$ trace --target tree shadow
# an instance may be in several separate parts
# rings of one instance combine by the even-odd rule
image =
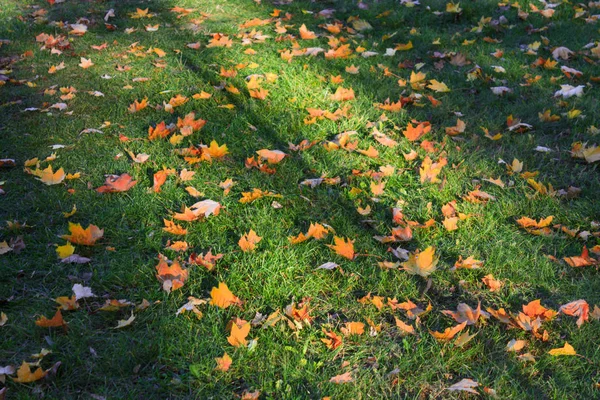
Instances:
[[[498,45],[479,42],[473,47],[461,47],[462,38],[472,38],[449,16],[437,18],[423,12],[399,11],[388,19],[376,16],[398,5],[388,1],[360,11],[353,2],[293,3],[284,9],[296,15],[291,33],[302,23],[315,32],[325,20],[301,12],[306,9],[316,13],[325,7],[337,8],[336,17],[342,22],[355,15],[373,22],[373,30],[354,36],[351,44],[379,51],[375,58],[356,57],[349,60],[326,60],[322,57],[295,57],[291,62],[293,75],[281,74],[264,101],[249,98],[243,82],[246,68],[232,79],[219,77],[219,67],[232,68],[240,51],[237,37],[233,48],[205,48],[209,33],[216,33],[210,20],[199,25],[197,34],[185,27],[189,20],[169,11],[177,2],[164,0],[144,4],[137,1],[105,2],[92,13],[94,33],[100,31],[109,43],[115,35],[122,44],[139,40],[143,46],[177,50],[175,71],[161,74],[162,81],[118,99],[124,105],[146,96],[157,105],[166,97],[150,90],[176,82],[172,95],[182,92],[188,96],[202,89],[211,89],[214,97],[206,103],[190,102],[163,118],[171,122],[193,110],[202,113],[219,105],[233,104],[236,108],[213,117],[192,143],[226,142],[232,154],[223,163],[195,166],[198,175],[210,172],[241,182],[232,192],[236,198],[223,198],[225,230],[208,221],[189,235],[204,250],[226,251],[247,229],[271,229],[289,236],[307,231],[310,222],[325,222],[333,226],[339,236],[357,238],[357,250],[392,262],[387,245],[365,242],[365,237],[388,235],[392,226],[391,208],[403,199],[408,218],[423,222],[432,217],[439,219],[441,205],[459,198],[477,185],[469,179],[496,176],[504,171],[496,159],[521,155],[520,148],[535,143],[555,148],[571,125],[563,119],[549,128],[496,144],[477,133],[455,141],[444,134],[443,127],[456,124],[456,112],[462,112],[472,129],[482,124],[493,131],[503,130],[508,114],[532,118],[540,109],[530,100],[548,96],[552,89],[537,83],[500,98],[488,94],[490,84],[482,79],[469,82],[463,78],[476,64],[491,65],[484,57]],[[132,390],[131,396],[140,397],[150,390],[163,396],[184,397],[214,391],[216,398],[267,384],[267,393],[285,393],[247,366],[240,366],[239,375],[253,379],[222,380],[204,366],[192,377],[188,367],[196,361],[222,356],[223,326],[173,322],[173,307],[185,303],[185,294],[174,293],[155,306],[158,316],[149,317],[140,312],[134,335],[107,334],[104,338],[83,339],[65,367],[70,374],[87,347],[132,349],[126,353],[111,352],[111,359],[101,358],[90,371],[114,371],[114,376],[90,377],[86,386],[84,375],[68,384],[68,392],[92,391],[109,377],[114,390]],[[254,264],[267,263],[270,255],[282,264],[281,286],[288,287],[293,277],[313,277],[313,264],[330,256],[324,246],[301,245],[299,252],[311,252],[310,258],[295,253],[284,259],[274,249],[288,244],[284,238],[265,238],[265,252],[251,256],[233,252],[224,259],[226,266],[216,274],[195,273],[194,281],[185,288],[186,295],[205,297],[224,275],[232,286],[252,278]],[[129,295],[128,280],[137,282],[133,292],[140,297],[161,298],[154,289],[153,264],[167,237],[149,238],[143,253],[106,256],[98,261],[96,283],[116,295]],[[378,120],[383,111],[370,105],[390,99],[395,101],[411,92],[410,86],[400,87],[397,79],[408,79],[415,64],[426,63],[427,74],[449,84],[457,98],[435,94],[443,102],[438,108],[409,106],[399,113],[386,113],[388,120],[376,126],[401,143],[393,150],[375,144],[365,122]],[[161,227],[164,211],[178,208],[190,199],[166,186],[163,199],[135,205],[123,200],[104,217],[114,241],[126,243],[132,229],[145,236]],[[427,139],[437,142],[436,158],[446,151],[450,166],[441,175],[451,175],[450,165],[456,165],[456,177],[447,176],[441,184],[423,187],[418,180],[419,162],[409,162],[401,154],[415,148],[423,158],[427,152],[403,139],[401,131],[409,120],[430,121],[435,128]],[[362,257],[356,262],[342,265],[347,274],[361,277],[361,284],[331,285],[348,291],[341,299],[354,299],[383,287],[382,281],[398,282],[396,292],[380,295],[418,295],[425,285],[416,279],[394,276],[380,270],[372,258]],[[415,231],[415,241],[401,245],[411,250],[434,244],[444,249],[443,261],[450,265],[460,256],[473,249],[466,232],[442,237],[443,231]],[[355,129],[360,150],[374,145],[381,151],[380,162],[342,150],[327,152],[320,144],[305,152],[288,151],[288,142],[333,140],[336,134]],[[345,104],[328,100],[337,87],[327,80],[342,73],[345,87],[352,87],[356,93],[350,111],[351,117],[335,122],[325,120],[305,126],[306,106],[333,111]],[[258,282],[254,292],[246,294],[249,302],[265,312],[282,307],[312,292],[303,288],[300,293],[270,293],[273,283]],[[272,175],[242,168],[241,161],[261,148],[284,150],[290,155]],[[401,172],[388,179],[386,191],[379,202],[370,201],[369,177],[351,176],[352,169],[363,172],[388,163]],[[439,72],[428,64],[439,62],[430,43],[439,36],[446,38],[450,34],[457,39],[446,47],[469,55],[471,65],[453,66],[447,61]],[[279,202],[295,211],[292,216],[285,216],[263,199],[249,211],[236,204],[241,192],[257,187],[284,196]],[[130,21],[126,15],[147,6],[160,16],[160,24],[177,28],[173,37],[161,37],[161,29],[148,38],[142,28],[146,21]],[[303,393],[308,397],[325,394],[327,389],[297,375],[297,371],[276,371],[277,378],[292,388],[285,396]],[[573,183],[570,172],[552,165],[556,161],[525,155],[532,169],[545,169],[556,183],[565,187]],[[477,297],[465,292],[442,293],[435,288],[427,297],[440,309],[454,309],[457,301],[475,302]],[[72,20],[88,14],[89,3],[58,5],[49,9],[48,20]],[[153,113],[138,120],[115,112],[132,138],[146,137],[144,128],[164,117]],[[515,213],[569,212],[568,204],[550,200],[523,202]],[[341,302],[312,291],[324,314],[345,314]],[[235,13],[267,18],[272,7],[249,4],[235,6]],[[304,179],[324,177],[341,177],[341,184],[310,189],[299,185]],[[414,41],[417,50],[385,59],[381,55],[387,46]],[[150,175],[168,162],[179,169],[187,166],[180,157],[166,155],[148,168]],[[278,72],[279,55],[260,55],[261,72]],[[102,31],[104,9],[114,8],[116,31]],[[513,79],[517,74],[520,55],[507,52],[503,58]],[[597,192],[598,176],[581,183],[585,202]],[[231,17],[217,21],[231,37],[238,33],[238,19]],[[223,324],[239,311],[207,311],[206,319],[212,317]],[[484,34],[496,34],[506,41],[523,31],[500,31],[486,25]],[[446,271],[440,273],[439,288],[450,282],[458,288],[457,279]],[[93,108],[78,129],[104,120],[105,116],[93,116]],[[522,378],[523,391],[532,394],[544,389]],[[229,82],[242,91],[240,95],[213,88]],[[466,213],[482,214],[483,206],[460,203]],[[355,211],[357,206],[372,205],[373,213],[365,218]],[[309,351],[299,357],[310,363],[320,361],[318,353]],[[282,332],[268,333],[264,342],[272,335],[288,343],[297,343]],[[488,205],[496,218],[507,218],[501,206]],[[140,30],[129,37],[122,35],[122,29],[133,24]],[[570,26],[557,26],[550,34],[562,38]],[[504,297],[487,298],[497,306],[515,300]],[[360,67],[358,75],[348,75],[343,71],[350,64]],[[480,17],[466,12],[460,18],[476,24]],[[504,229],[504,233],[521,241],[523,235],[516,230]],[[327,47],[324,38],[299,45]],[[142,264],[133,271],[125,271],[116,264]],[[591,208],[582,214],[591,218],[599,206],[587,201]],[[291,48],[291,42],[281,41],[272,52]],[[70,338],[56,337],[57,346],[70,346]],[[74,41],[73,56],[83,55],[82,45]],[[185,43],[201,42],[201,50],[185,49]],[[571,37],[582,45],[582,31],[576,28]],[[167,147],[139,145],[138,149],[161,151]],[[206,194],[220,195],[219,189],[206,184]],[[496,6],[491,4],[486,15],[499,16]],[[362,195],[349,194],[348,186],[362,189]],[[398,76],[387,78],[379,63]],[[594,167],[581,166],[579,174],[594,172]],[[446,2],[431,2],[431,8],[443,9]],[[238,354],[240,362],[253,360],[251,355]],[[417,391],[408,390],[395,395],[416,396]],[[275,37],[272,27],[256,27]],[[305,339],[318,340],[318,332],[310,332]],[[576,138],[586,137],[583,131],[569,132]],[[95,322],[100,330],[111,318]],[[569,159],[559,156],[558,165],[567,165]],[[218,6],[202,1],[196,8]],[[591,113],[598,105],[582,104]],[[188,382],[196,380],[207,387],[200,388]],[[495,195],[501,195],[500,189],[485,188]],[[460,164],[466,159],[473,164],[461,169]],[[419,33],[410,35],[407,27],[415,27]],[[318,377],[323,370],[305,371]],[[106,199],[105,205],[117,203],[115,199]],[[115,173],[112,164],[104,173]],[[392,40],[383,37],[397,31]],[[129,379],[134,370],[133,390]],[[479,218],[474,225],[488,222]],[[9,116],[21,118],[16,111]],[[465,249],[458,241],[469,243]],[[462,374],[458,367],[451,372]]]

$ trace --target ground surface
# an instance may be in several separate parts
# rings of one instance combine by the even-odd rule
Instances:
[[[599,57],[598,4],[470,1],[454,5],[443,2],[297,1],[255,3],[249,0],[91,1],[40,2],[0,0],[0,75],[0,159],[0,179],[0,220],[8,221],[0,232],[0,366],[21,370],[3,377],[7,398],[323,398],[446,398],[483,396],[503,398],[596,398],[599,394],[600,283],[598,279],[600,196],[598,114]],[[136,183],[131,188],[126,177],[98,191],[109,175],[128,174]],[[65,240],[71,223],[104,230],[82,232]],[[42,347],[52,352],[37,360],[42,371],[27,375]],[[254,247],[240,238],[252,231],[262,239]],[[165,221],[174,221],[184,231],[164,231]],[[549,352],[567,344],[564,356]]]

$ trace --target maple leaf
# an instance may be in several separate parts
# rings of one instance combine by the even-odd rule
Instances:
[[[213,255],[210,250],[205,254],[201,254],[197,255],[195,252],[191,254],[188,261],[190,264],[201,265],[208,269],[209,271],[213,269],[216,265],[216,261],[220,260],[224,255],[220,254]]]
[[[471,307],[464,303],[459,303],[457,307],[457,311],[442,310],[442,313],[446,315],[451,316],[456,322],[461,323],[465,322],[469,325],[473,325],[477,323],[481,317],[485,319],[489,318],[489,314],[486,312],[481,310],[481,305],[479,302],[477,307],[474,311]]]
[[[70,256],[74,253],[75,249],[71,244],[71,243],[67,242],[66,244],[61,246],[57,246],[56,251],[59,258],[62,259],[66,258]]]
[[[51,165],[48,165],[48,167],[41,171],[37,170],[33,171],[40,181],[47,185],[51,185],[60,184],[64,180],[66,176],[63,167],[54,172]]]
[[[361,322],[346,322],[344,326],[340,329],[342,333],[346,336],[355,335],[361,335],[365,332],[364,331],[365,324]]]
[[[171,132],[170,128],[168,127],[164,121],[161,122],[154,127],[150,126],[148,129],[148,137],[150,141],[154,140],[167,137]]]
[[[571,355],[575,355],[577,354],[574,348],[567,342],[565,342],[564,346],[561,348],[556,348],[549,351],[548,354],[552,355],[553,356],[561,356],[565,355],[566,356]]]
[[[263,149],[256,152],[261,158],[266,160],[269,164],[276,164],[280,162],[286,157],[285,153],[279,150],[273,150]]]
[[[204,146],[202,147],[203,151],[203,155],[207,155],[209,160],[215,158],[221,158],[228,154],[228,149],[226,145],[224,144],[220,146],[218,144],[215,140],[211,141],[211,142],[209,147]]]
[[[210,304],[225,309],[232,305],[237,305],[241,307],[242,301],[231,292],[225,283],[220,282],[218,287],[213,287],[210,293],[211,297]]]
[[[139,103],[137,99],[128,107],[128,111],[131,113],[135,113],[140,111],[144,109],[148,106],[147,100],[149,99],[145,98],[140,102]]]
[[[193,180],[193,178],[196,173],[195,171],[190,171],[186,169],[184,169],[180,172],[179,179],[180,177],[181,181],[186,182],[192,180]]]
[[[106,193],[123,192],[127,191],[136,185],[137,181],[133,181],[131,176],[125,172],[121,176],[113,175],[106,176],[106,180],[104,185],[96,189],[97,192],[102,193]]]
[[[399,318],[395,317],[395,321],[396,325],[400,330],[401,334],[405,335],[408,334],[412,334],[412,335],[416,334],[414,327],[410,325],[405,323],[401,320]]]
[[[259,88],[257,89],[250,89],[249,91],[250,97],[255,98],[261,100],[265,100],[269,93],[269,91],[263,88]]]
[[[422,251],[410,254],[408,261],[402,263],[403,269],[412,275],[419,275],[423,277],[427,277],[436,270],[438,259],[435,254],[435,248],[431,246]]]
[[[542,320],[549,320],[555,317],[557,313],[553,310],[542,307],[540,299],[529,302],[527,305],[523,305],[522,308],[524,314],[531,318],[538,318],[538,317]]]
[[[256,244],[262,240],[262,237],[259,237],[254,230],[250,229],[250,231],[242,236],[239,240],[238,244],[242,251],[247,252],[254,250],[256,248]]]
[[[77,224],[69,222],[69,231],[72,233],[69,235],[64,235],[61,237],[72,243],[77,244],[83,245],[90,246],[94,245],[96,241],[103,237],[104,230],[99,228],[91,223],[85,230],[78,222]]]
[[[326,245],[333,250],[339,255],[350,260],[353,260],[355,256],[354,247],[354,240],[346,239],[336,236],[334,236],[334,245]]]
[[[551,224],[554,217],[552,216],[547,217],[538,221],[524,216],[516,221],[519,225],[530,233],[538,235],[549,235],[552,231],[547,227]]]
[[[598,264],[598,260],[595,259],[589,256],[589,252],[586,246],[584,246],[581,255],[579,256],[564,257],[563,259],[566,263],[572,267],[576,268],[581,267],[594,265]]]
[[[117,326],[116,326],[111,329],[120,329],[128,326],[132,324],[136,317],[132,313],[128,319],[126,320],[118,320],[117,322]]]
[[[518,340],[512,339],[507,345],[507,346],[506,350],[510,352],[518,352],[524,348],[527,344],[527,341],[523,340]]]
[[[248,342],[246,339],[249,333],[251,326],[250,322],[246,322],[239,326],[234,322],[231,326],[230,336],[227,339],[228,343],[235,347],[245,346]]]
[[[293,302],[287,306],[286,305],[285,311],[286,315],[293,319],[295,321],[299,323],[304,323],[310,325],[313,319],[310,315],[310,311],[309,307],[310,303],[310,299],[305,298],[299,303],[297,308],[295,303]]]
[[[318,223],[311,223],[307,232],[307,236],[313,238],[317,240],[320,240],[327,236],[331,229],[327,228],[326,228],[322,225]]]
[[[155,267],[157,271],[156,277],[162,284],[163,289],[168,293],[174,290],[181,288],[184,284],[188,277],[188,272],[186,269],[182,269],[180,263],[174,260],[170,266],[164,257],[160,256],[159,259],[159,264]]]
[[[452,270],[459,269],[478,269],[482,267],[484,263],[480,260],[475,259],[473,256],[470,256],[465,259],[460,255],[459,254],[459,258],[455,263],[452,269]]]
[[[200,91],[202,92],[193,95],[192,97],[197,100],[204,99],[204,100],[207,99],[211,98],[213,96],[211,94],[203,91]]]
[[[163,229],[164,231],[177,235],[186,235],[187,233],[187,229],[186,229],[181,226],[176,224],[172,221],[164,219],[163,220],[165,226]]]
[[[221,204],[209,199],[207,199],[193,204],[190,208],[196,216],[207,217],[211,215],[219,215],[220,210],[221,208]]]
[[[464,132],[466,125],[462,120],[458,119],[457,118],[457,122],[455,126],[450,127],[446,127],[445,130],[446,134],[453,136],[459,135],[459,134]]]
[[[352,88],[346,89],[341,86],[337,88],[335,93],[330,96],[330,99],[336,101],[346,101],[355,99],[355,96],[354,92]]]
[[[433,162],[429,156],[426,156],[421,165],[419,170],[421,183],[427,182],[436,183],[440,181],[437,176],[438,176],[444,166],[447,165],[447,159],[444,157],[440,158],[437,162]]]
[[[184,207],[184,211],[181,213],[174,213],[173,218],[178,220],[190,222],[195,221],[201,218],[201,216],[200,215],[195,213],[194,211],[187,207]]]
[[[22,365],[17,371],[17,378],[12,378],[15,382],[24,383],[28,383],[33,382],[39,380],[43,378],[47,375],[47,371],[42,370],[40,366],[32,373],[29,363],[23,361]]]
[[[425,86],[424,79],[425,81],[426,75],[427,74],[420,72],[420,71],[416,73],[413,71],[411,71],[410,80],[411,87],[415,90],[422,90]]]
[[[172,243],[169,241],[166,248],[173,251],[179,252],[183,252],[188,250],[189,246],[187,242],[183,241],[175,241]]]
[[[489,288],[490,292],[495,292],[500,290],[503,284],[501,281],[495,279],[493,275],[492,274],[488,274],[482,278],[482,282]]]
[[[223,356],[215,358],[216,364],[217,364],[215,368],[217,370],[224,372],[228,371],[232,363],[232,360],[230,356],[225,352]]]
[[[514,324],[509,313],[503,308],[501,308],[497,310],[495,310],[488,306],[487,310],[489,313],[501,322],[506,324],[510,326],[514,326]]]
[[[339,347],[343,344],[342,338],[334,332],[332,331],[326,331],[323,327],[323,333],[328,337],[326,338],[321,338],[321,341],[325,344],[328,349],[333,350]]]
[[[83,57],[80,58],[80,63],[78,64],[81,68],[85,69],[89,68],[95,64],[90,60],[92,59],[87,59]]]
[[[496,198],[492,195],[484,191],[483,191],[476,189],[477,190],[470,191],[467,195],[463,196],[463,200],[473,203],[485,203],[490,200],[495,200]]]
[[[478,393],[474,388],[478,387],[479,383],[471,379],[462,379],[462,380],[458,382],[447,388],[446,389],[446,390],[451,391],[465,391],[471,393],[478,394]]]
[[[337,384],[342,384],[352,382],[354,381],[354,379],[351,372],[347,372],[333,377],[329,380],[329,382]]]
[[[92,289],[90,287],[86,287],[80,284],[73,284],[75,285],[71,288],[75,296],[76,300],[79,300],[83,298],[94,297],[96,296],[92,293]]]
[[[152,189],[154,193],[159,193],[161,190],[162,185],[166,182],[166,180],[169,175],[173,175],[175,174],[175,170],[171,169],[163,168],[164,169],[157,172],[153,175],[153,187]]]
[[[467,323],[466,321],[462,323],[453,327],[447,328],[443,331],[445,332],[440,332],[430,331],[431,335],[435,338],[440,341],[448,341],[455,337],[454,336],[460,332],[466,327]]]
[[[368,146],[370,147],[366,150],[360,150],[362,149],[355,150],[359,153],[371,158],[376,158],[379,156],[379,152],[372,146]]]
[[[584,300],[576,300],[561,306],[559,309],[559,313],[562,313],[566,315],[579,317],[577,321],[577,326],[580,327],[589,319],[589,304]]]
[[[445,92],[450,92],[450,90],[446,84],[442,82],[440,82],[434,79],[432,79],[427,87],[428,88],[436,92],[442,93]]]
[[[442,222],[444,226],[447,231],[453,231],[458,229],[458,225],[459,217],[447,217]]]
[[[61,327],[66,328],[67,325],[62,316],[61,310],[59,308],[51,319],[49,319],[44,316],[43,316],[35,321],[35,325],[42,327]]]
[[[314,39],[318,37],[316,35],[313,31],[309,31],[304,23],[302,25],[299,30],[299,32],[301,39],[306,40]]]

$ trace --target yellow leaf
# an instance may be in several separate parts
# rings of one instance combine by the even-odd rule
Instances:
[[[574,348],[567,342],[565,342],[565,345],[561,348],[556,348],[549,351],[548,353],[553,356],[570,355],[575,355],[577,354]]]
[[[63,259],[70,256],[74,253],[75,248],[70,244],[72,243],[67,242],[66,244],[62,246],[58,246],[56,249],[57,254],[59,258]]]
[[[450,90],[445,83],[432,79],[427,87],[430,89],[434,90],[436,92],[450,92]]]
[[[47,168],[42,171],[39,175],[39,180],[47,185],[51,185],[60,184],[64,180],[66,176],[62,167],[55,172],[54,173],[51,164]]]
[[[41,379],[46,376],[46,372],[42,370],[39,366],[35,372],[32,372],[30,366],[27,362],[23,361],[22,365],[17,371],[17,377],[12,379],[16,382],[23,383],[28,383],[36,381]]]
[[[438,262],[438,259],[435,255],[435,247],[430,246],[421,252],[414,253],[409,256],[409,260],[403,263],[404,270],[413,275],[419,275],[423,277],[427,277],[436,270],[436,266]]]

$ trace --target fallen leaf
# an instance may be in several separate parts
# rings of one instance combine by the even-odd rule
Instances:
[[[225,283],[220,282],[218,287],[213,287],[210,293],[211,299],[210,304],[225,309],[232,305],[237,305],[241,307],[242,301],[237,297],[230,291]]]
[[[564,355],[568,356],[571,355],[575,355],[577,354],[574,348],[567,342],[565,342],[564,346],[561,348],[556,348],[549,351],[548,354],[552,355],[553,356],[560,356]]]
[[[414,253],[410,254],[408,261],[402,263],[403,269],[412,275],[418,275],[423,277],[427,277],[435,271],[438,261],[438,259],[435,254],[435,247],[429,246],[424,250],[420,252],[418,251]]]

